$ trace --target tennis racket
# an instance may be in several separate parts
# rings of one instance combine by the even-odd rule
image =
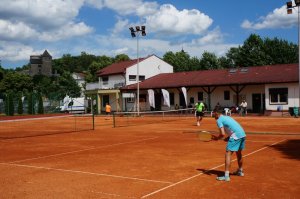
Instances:
[[[216,132],[214,132],[202,130],[198,132],[197,131],[197,136],[199,140],[199,141],[208,142],[214,140],[214,136],[215,137],[217,136],[213,134]]]

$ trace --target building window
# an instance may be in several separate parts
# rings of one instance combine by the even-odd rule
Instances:
[[[134,103],[135,102],[135,98],[133,97],[129,97],[131,98],[126,98],[127,103]]]
[[[129,75],[129,81],[136,81],[136,75]]]
[[[204,97],[204,96],[203,92],[198,92],[198,101],[203,101]]]
[[[141,76],[139,76],[139,81],[141,81],[145,80],[145,76],[143,75]]]
[[[288,88],[269,88],[269,96],[270,104],[288,104]]]
[[[102,77],[103,85],[107,85],[109,80],[109,77],[107,75],[106,77]]]
[[[146,102],[147,101],[146,98],[147,100],[147,95],[143,94],[140,94],[139,98],[139,102]]]
[[[230,100],[230,91],[224,91],[224,100]]]
[[[129,75],[129,81],[136,81],[136,75]],[[145,80],[145,76],[144,75],[140,75],[142,76],[139,76],[139,81],[141,81]]]

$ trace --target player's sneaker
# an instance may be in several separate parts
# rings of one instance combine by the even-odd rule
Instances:
[[[197,122],[197,126],[200,126],[200,124],[201,123]]]
[[[238,170],[232,173],[234,175],[243,177],[244,175],[243,171]]]
[[[229,177],[225,176],[219,176],[221,177],[217,177],[216,180],[220,181],[224,181],[229,182],[230,181],[230,177],[228,176]]]

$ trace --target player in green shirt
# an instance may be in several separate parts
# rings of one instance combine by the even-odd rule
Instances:
[[[195,104],[195,115],[197,119],[197,127],[198,125],[199,127],[202,120],[203,115],[204,117],[204,112],[205,106],[203,102],[202,101]]]

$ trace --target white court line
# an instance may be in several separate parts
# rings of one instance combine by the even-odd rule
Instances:
[[[72,173],[85,174],[99,176],[109,177],[126,179],[142,181],[160,183],[169,184],[173,183],[171,182],[163,181],[146,179],[142,178],[129,177],[116,175],[107,174],[99,173],[88,172],[84,171],[72,170],[62,169],[47,167],[33,166],[20,164],[6,163],[0,163],[1,165],[12,166],[30,168],[39,169],[43,169],[47,170],[65,172]]]
[[[8,163],[8,164],[17,163],[33,160],[41,159],[50,157],[54,157],[63,155],[72,154],[74,153],[86,151],[96,149],[106,148],[116,146],[127,144],[128,144],[150,140],[160,138],[158,137],[152,137],[150,138],[143,139],[132,141],[119,143],[103,146],[97,147],[93,147],[85,149],[84,149],[73,151],[62,153],[55,154],[51,155],[35,157],[36,158],[31,158],[20,160],[9,162]]]
[[[203,172],[199,174],[195,175],[180,181],[167,186],[155,191],[141,197],[142,198],[146,198],[150,196],[160,192],[167,189],[175,186],[182,183],[190,180],[197,177],[202,175],[207,172],[223,166],[225,165],[224,163],[215,167],[211,168],[205,172]],[[286,139],[279,141],[270,145],[257,150],[250,153],[246,155],[243,155],[243,157],[246,157],[256,153],[270,147],[286,140]],[[238,159],[235,159],[230,162],[233,162],[237,160]]]

